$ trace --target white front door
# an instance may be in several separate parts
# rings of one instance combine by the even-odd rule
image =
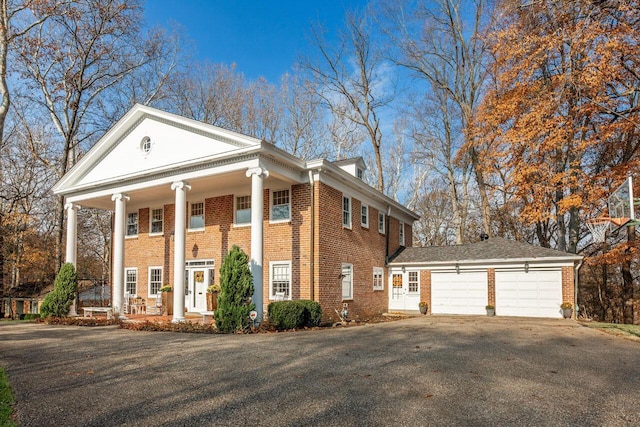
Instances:
[[[420,292],[419,271],[407,271],[403,272],[399,270],[392,270],[390,275],[389,298],[389,310],[415,311],[419,310]]]
[[[206,291],[208,280],[207,276],[208,274],[208,270],[203,268],[191,268],[187,270],[188,274],[188,281],[187,294],[185,299],[188,312],[199,312],[206,311]]]

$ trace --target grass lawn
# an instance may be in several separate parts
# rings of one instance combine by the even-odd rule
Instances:
[[[640,338],[640,325],[620,324],[605,323],[595,322],[583,322],[582,324],[588,327],[602,330],[606,332],[618,335],[634,337]]]
[[[13,410],[12,406],[14,402],[12,392],[7,378],[4,370],[0,368],[0,426],[5,427],[14,427],[15,425],[11,418]]]

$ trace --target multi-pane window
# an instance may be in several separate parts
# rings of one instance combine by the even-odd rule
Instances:
[[[204,202],[198,202],[196,203],[191,203],[190,210],[189,229],[203,229],[205,225],[204,216]]]
[[[237,196],[236,199],[236,209],[235,224],[247,224],[251,222],[251,196]]]
[[[350,228],[351,228],[351,198],[347,196],[343,196],[342,209],[342,223],[343,227]]]
[[[364,227],[368,228],[369,226],[369,209],[368,205],[362,204],[361,207],[361,225]]]
[[[284,262],[271,262],[271,298],[274,299],[277,293],[284,293],[284,299],[291,299],[291,264],[288,260]]]
[[[127,236],[134,236],[138,235],[138,213],[136,212],[134,213],[129,213],[127,216]]]
[[[272,191],[272,203],[271,214],[270,221],[279,221],[290,220],[290,194],[289,189]]]
[[[162,286],[162,275],[163,271],[161,267],[151,267],[149,270],[149,295],[157,295],[159,292],[159,290]]]
[[[411,271],[409,272],[408,273],[408,292],[411,293],[415,293],[419,292],[419,285],[418,272],[416,271]]]
[[[348,300],[353,299],[353,265],[344,263],[342,265],[342,300]]]
[[[383,268],[378,267],[374,267],[373,270],[373,290],[382,290],[384,289],[384,285],[383,276],[384,272]]]
[[[399,231],[399,244],[402,246],[406,245],[405,244],[404,223],[402,222],[400,222]]]
[[[384,234],[385,232],[385,217],[384,213],[378,213],[378,229],[379,233]]]
[[[151,214],[151,228],[150,232],[153,234],[159,234],[163,233],[163,208],[159,208],[157,209],[152,209]]]
[[[137,269],[126,269],[125,274],[125,292],[129,294],[130,296],[137,295]]]
[[[364,171],[362,169],[358,168],[357,169],[357,174],[356,172],[357,178],[358,178],[362,180],[364,179]]]

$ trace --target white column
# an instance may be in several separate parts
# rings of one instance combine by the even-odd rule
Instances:
[[[66,251],[65,262],[72,263],[77,268],[77,213],[79,206],[72,203],[65,204],[65,209],[67,213],[67,222],[66,245]]]
[[[175,191],[175,208],[174,247],[174,279],[173,283],[174,299],[173,317],[172,322],[177,323],[185,321],[185,262],[186,228],[186,192],[192,188],[185,182],[179,181],[172,184],[171,189]]]
[[[67,212],[67,223],[66,246],[65,262],[73,264],[73,265],[77,272],[77,213],[79,206],[72,203],[66,203],[64,207]],[[76,298],[73,299],[68,315],[71,317],[77,316],[76,307]]]
[[[113,278],[113,291],[112,302],[114,314],[119,317],[124,316],[123,307],[124,293],[124,248],[126,216],[126,202],[130,199],[126,195],[118,193],[113,195],[111,200],[115,202],[114,228],[113,239],[113,266],[112,270]]]
[[[251,254],[251,271],[253,278],[254,290],[253,301],[255,305],[259,321],[263,318],[263,218],[263,179],[269,176],[269,172],[261,167],[247,169],[246,176],[252,178],[251,205],[251,243],[250,248]]]

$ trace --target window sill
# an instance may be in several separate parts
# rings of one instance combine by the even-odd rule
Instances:
[[[291,223],[291,219],[283,219],[279,220],[270,220],[269,222],[270,226],[272,224],[284,224]]]
[[[235,223],[231,225],[233,226],[231,227],[236,228],[244,228],[251,227],[251,223],[245,223],[237,224]]]
[[[200,228],[196,229],[187,229],[187,233],[203,233],[205,230],[205,228]]]
[[[149,237],[160,237],[164,235],[164,233],[163,232],[159,232],[157,233],[149,233]]]
[[[137,239],[138,237],[138,235],[127,235],[126,234],[125,239]]]

